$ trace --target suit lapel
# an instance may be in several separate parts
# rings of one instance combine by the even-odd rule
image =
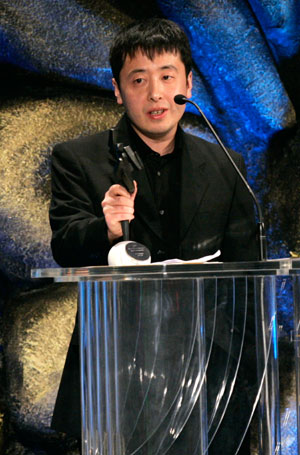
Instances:
[[[198,210],[204,195],[209,185],[209,183],[206,173],[205,175],[206,164],[199,152],[199,149],[196,150],[191,140],[188,140],[187,136],[183,136],[185,137],[182,156],[181,175],[181,189],[180,212],[180,240],[182,241],[185,237],[196,213]]]

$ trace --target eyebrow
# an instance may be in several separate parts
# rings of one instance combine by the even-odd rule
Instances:
[[[134,69],[128,74],[128,78],[129,77],[137,73],[144,73],[148,71],[144,68],[136,68],[138,69]],[[165,70],[169,69],[174,70],[177,72],[178,72],[178,70],[176,66],[169,64],[171,65],[165,65],[161,67],[159,67],[159,70]]]

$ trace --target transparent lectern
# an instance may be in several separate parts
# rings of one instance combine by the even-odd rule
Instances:
[[[290,270],[290,274],[293,279],[293,286],[294,308],[294,334],[295,356],[295,368],[296,390],[296,399],[297,421],[297,439],[298,453],[300,453],[300,259],[294,259]]]
[[[236,454],[248,440],[250,424],[257,408],[259,450],[265,455],[280,454],[280,434],[277,350],[277,324],[275,298],[275,276],[288,274],[289,260],[280,260],[251,263],[191,263],[138,266],[41,269],[31,271],[34,278],[52,277],[56,282],[77,281],[79,288],[82,436],[82,453],[107,455],[162,454],[174,455]]]

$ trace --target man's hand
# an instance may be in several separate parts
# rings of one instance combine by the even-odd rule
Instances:
[[[134,217],[134,202],[137,191],[137,184],[134,180],[135,191],[131,194],[122,186],[118,184],[112,185],[105,194],[105,196],[101,204],[105,218],[108,229],[108,238],[111,243],[116,239],[122,236],[122,232],[121,221],[127,220],[131,221]]]

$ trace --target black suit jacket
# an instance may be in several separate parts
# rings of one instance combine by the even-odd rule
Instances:
[[[257,259],[256,235],[252,200],[228,159],[219,146],[188,134],[184,134],[181,168],[180,233],[179,258],[186,260],[197,258],[214,253],[220,248],[222,261],[241,261]],[[106,225],[101,206],[105,193],[112,184],[116,183],[115,169],[117,164],[114,150],[110,141],[110,135],[107,131],[87,137],[83,137],[57,146],[53,149],[52,161],[52,197],[50,211],[50,221],[53,235],[51,245],[54,258],[60,266],[83,266],[107,264],[107,255],[111,246],[108,241]],[[164,245],[158,212],[145,170],[134,172],[133,176],[138,184],[138,191],[135,201],[135,218],[130,224],[130,238],[147,246],[151,252],[152,261],[164,260]],[[117,127],[118,141],[128,146],[129,142],[126,120],[123,116]],[[241,155],[231,151],[233,159],[245,175],[245,168]]]
[[[228,159],[220,147],[193,136],[183,133],[183,143],[181,171],[180,222],[180,234],[179,257],[185,260],[196,258],[222,250],[222,261],[241,261],[258,259],[255,237],[255,226],[252,201]],[[116,180],[115,173],[116,159],[108,131],[88,137],[85,137],[56,146],[53,151],[52,162],[52,198],[50,210],[50,220],[53,233],[51,244],[54,258],[60,265],[69,267],[106,264],[110,246],[107,236],[107,229],[101,206],[106,191]],[[52,420],[52,428],[80,438],[80,380],[78,346],[78,335],[75,331],[70,345]],[[150,250],[153,261],[164,259],[163,248],[164,246],[158,212],[146,173],[144,170],[134,172],[134,178],[138,184],[138,191],[135,202],[135,218],[130,224],[131,239],[146,245]],[[215,341],[217,354],[226,341],[225,332],[230,334],[230,317],[226,313],[226,288],[224,300],[220,291],[218,317],[220,327],[216,329]],[[122,118],[117,127],[118,142],[129,145],[126,119]],[[236,153],[231,152],[233,159],[244,174],[245,169],[242,157]],[[213,362],[211,377],[218,378],[219,363]],[[216,439],[216,450],[210,449],[210,454],[219,454],[219,443]],[[227,359],[222,348],[220,357]],[[227,434],[227,423],[223,431]],[[233,453],[231,449],[223,453]],[[205,292],[211,292],[209,288]]]

